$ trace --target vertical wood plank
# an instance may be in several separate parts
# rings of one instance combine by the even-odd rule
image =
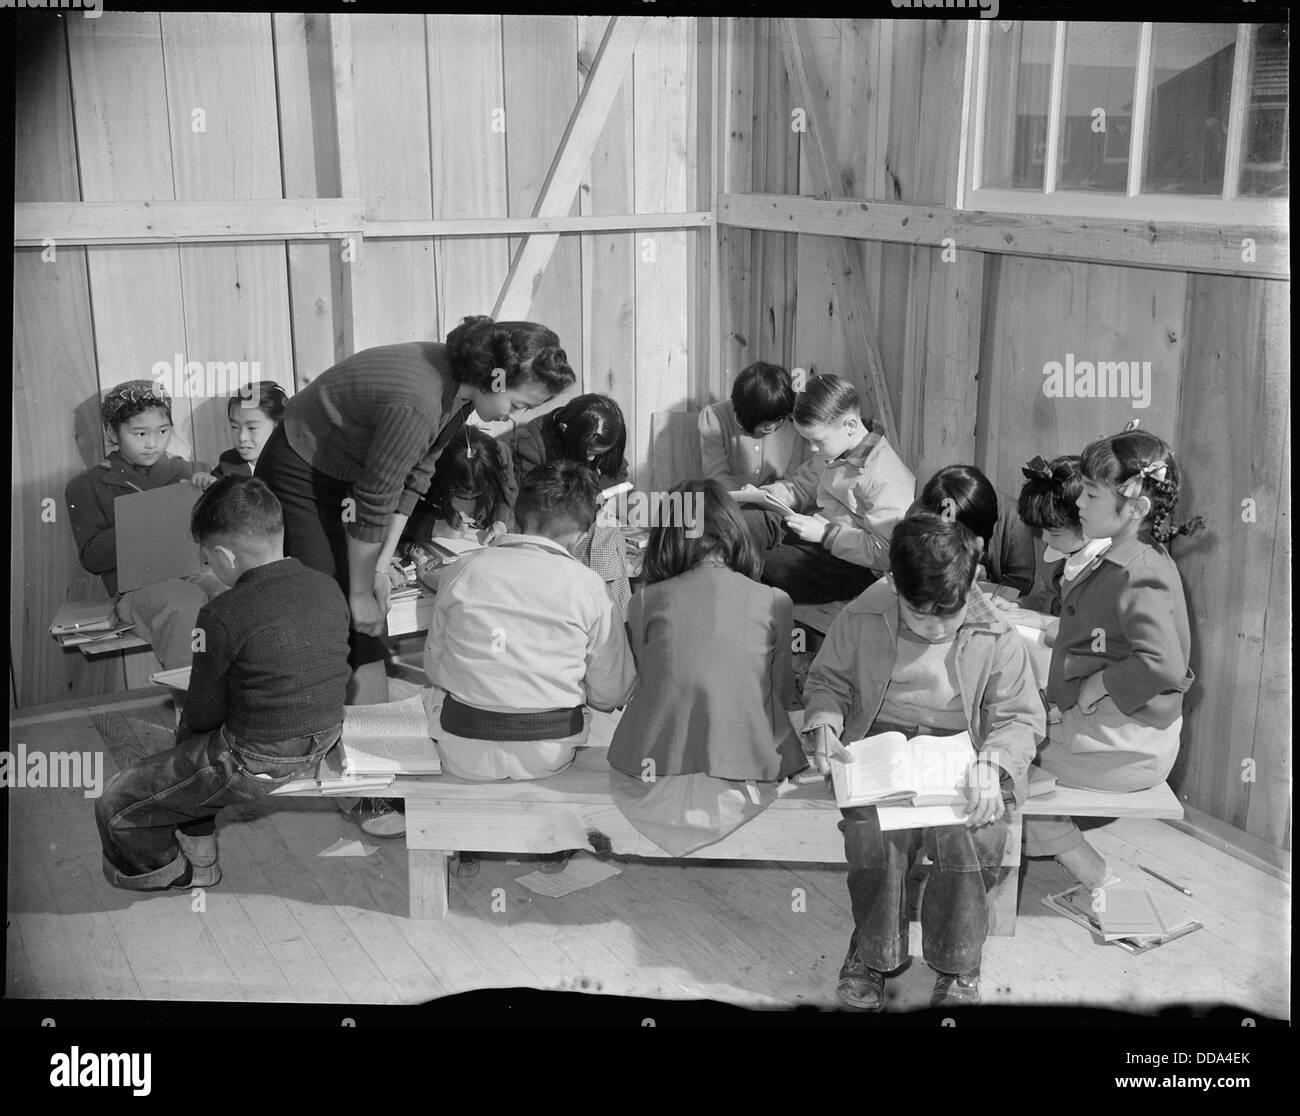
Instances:
[[[368,219],[428,219],[432,216],[428,66],[424,16],[414,14],[361,14],[349,17],[355,96],[356,167]],[[412,340],[429,340],[441,337],[434,251],[431,237],[384,241],[366,241],[362,249],[362,277],[357,286],[357,327],[366,347]]]
[[[429,67],[433,215],[436,219],[471,217],[503,217],[508,215],[504,81],[502,63],[501,17],[485,15],[430,15],[426,18]],[[508,245],[505,237],[443,238],[434,242],[438,289],[438,315],[444,336],[468,314],[489,314],[509,268]]]
[[[276,198],[282,195],[270,14],[164,13],[162,27],[176,200]],[[294,383],[286,256],[281,244],[186,245],[180,248],[188,360],[221,365],[204,376],[201,397],[192,398],[195,455],[210,466],[230,446],[228,399],[243,380],[272,379],[292,393]],[[195,131],[196,110],[203,113],[204,130]]]
[[[636,233],[628,232],[581,236],[582,313],[585,366],[580,390],[610,395],[622,410],[629,435],[636,429]],[[594,151],[579,197],[582,214],[634,213],[636,201],[633,187],[634,123],[634,71],[629,67]],[[579,18],[579,70],[584,74],[589,70],[609,17],[589,16]],[[640,483],[645,477],[636,471],[634,436],[628,439],[633,483]]]
[[[42,260],[42,249],[14,250],[14,267],[10,602],[9,632],[11,704],[23,706],[117,690],[123,685],[120,663],[89,662],[77,652],[65,653],[47,633],[52,616],[64,599],[107,599],[101,580],[80,568],[63,498],[65,484],[103,452],[98,423],[99,394],[85,250],[55,245],[53,260]],[[15,198],[19,201],[80,201],[66,41],[61,24],[16,23]]]
[[[336,128],[332,91],[329,26],[328,17],[309,13],[277,13],[272,16],[283,192],[286,198],[341,197],[337,167]],[[336,244],[313,242],[291,242],[286,245],[290,324],[292,337],[294,385],[298,387],[341,357],[342,323],[336,320],[341,308],[336,293],[332,256],[340,251]]]
[[[508,178],[508,208],[510,217],[531,215],[577,99],[577,25],[575,17],[508,15],[502,17],[503,71],[505,75],[506,143]],[[580,383],[584,378],[580,245],[575,237],[562,236],[536,291],[530,318],[556,332]],[[512,258],[520,241],[512,238],[509,249]],[[578,213],[576,191],[571,214]]]
[[[757,122],[755,102],[756,20],[749,18],[728,19],[730,34],[728,81],[729,120],[721,178],[723,191],[750,192],[754,190],[754,138]],[[742,368],[753,360],[749,338],[755,334],[751,322],[752,252],[756,233],[744,229],[724,228],[719,235],[724,274],[723,299],[725,314],[721,377],[716,387],[717,398],[727,398],[732,382]]]
[[[634,59],[635,142],[635,201],[637,213],[681,212],[694,202],[694,183],[691,169],[695,152],[695,49],[693,20],[683,17],[651,20],[644,31]],[[636,282],[636,411],[633,459],[639,475],[645,475],[650,455],[650,417],[653,412],[683,409],[689,397],[688,348],[689,310],[687,232],[657,231],[639,234]]]

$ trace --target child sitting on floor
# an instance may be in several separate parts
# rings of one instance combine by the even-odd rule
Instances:
[[[279,502],[264,481],[229,476],[215,482],[194,506],[191,529],[217,576],[229,589],[199,610],[197,631],[201,636],[174,748],[130,766],[112,779],[95,806],[107,877],[117,887],[146,891],[214,885],[221,881],[214,821],[223,808],[260,799],[294,777],[310,773],[339,738],[347,679],[349,609],[334,580],[283,555],[283,521]]]
[[[967,804],[965,824],[882,832],[876,806],[844,808],[842,822],[855,927],[839,977],[837,997],[852,1008],[877,1011],[883,1006],[885,976],[908,961],[908,922],[902,916],[909,865],[923,847],[933,863],[922,904],[923,957],[937,973],[932,1004],[942,1006],[978,1003],[980,954],[987,934],[987,891],[998,881],[1007,834],[1006,808],[1025,800],[1027,771],[1044,728],[1044,712],[1022,641],[974,585],[981,547],[978,538],[962,524],[925,512],[912,512],[893,529],[889,562],[897,592],[887,604],[873,603],[867,593],[850,603],[833,622],[805,683],[805,750],[812,750],[818,771],[828,770],[828,758],[853,759],[842,743],[893,730],[908,736],[969,733],[978,757],[962,787]]]
[[[107,392],[100,408],[106,443],[112,448],[105,458],[70,481],[64,493],[82,568],[101,576],[110,596],[115,596],[117,616],[149,641],[162,665],[169,669],[189,665],[192,657],[192,631],[200,608],[225,587],[209,572],[156,582],[118,595],[116,536],[114,501],[120,496],[190,481],[197,473],[206,474],[206,465],[181,459],[166,452],[172,433],[171,396],[152,380],[132,380],[117,385]]]
[[[1081,458],[1082,491],[1078,499],[1080,529],[1085,539],[1110,539],[1110,545],[1072,578],[1062,577],[1060,626],[1053,649],[1046,696],[1060,715],[1049,715],[1049,733],[1038,762],[1063,785],[1110,791],[1136,791],[1156,786],[1167,777],[1179,750],[1183,696],[1192,682],[1188,612],[1180,575],[1165,545],[1175,536],[1199,530],[1199,519],[1175,528],[1173,521],[1180,481],[1178,465],[1165,442],[1154,434],[1133,430],[1093,441]],[[1094,890],[1108,882],[1108,867],[1069,817],[1026,819],[1026,854],[1055,857],[1079,882]]]
[[[227,406],[229,422],[235,445],[221,454],[212,473],[196,473],[193,480],[197,486],[205,489],[222,476],[253,476],[257,460],[266,441],[284,417],[288,398],[283,388],[273,381],[263,380],[245,384]]]
[[[759,584],[759,561],[735,503],[715,479],[679,483],[672,491],[683,493],[683,522],[661,523],[651,530],[644,566],[646,588],[632,599],[628,624],[640,682],[615,731],[609,751],[613,800],[634,827],[670,854],[678,857],[720,840],[774,802],[780,781],[807,766],[786,710],[797,705],[791,662],[792,603],[784,591]]]
[[[794,427],[791,414],[796,397],[789,372],[777,365],[760,361],[747,366],[734,381],[729,400],[705,407],[700,412],[698,425],[702,464],[705,476],[719,481],[729,493],[749,485],[763,485],[791,475],[805,460],[805,444]]]
[[[588,738],[589,718],[582,705],[607,712],[626,704],[637,677],[624,630],[600,578],[572,555],[571,549],[592,526],[600,494],[594,473],[583,465],[564,461],[535,469],[522,480],[515,510],[520,533],[499,536],[489,548],[459,558],[439,587],[425,648],[424,667],[433,688],[427,700],[431,730],[447,771],[464,779],[484,780],[544,778],[567,767]]]
[[[763,552],[763,583],[784,589],[796,603],[822,603],[850,598],[861,592],[887,569],[890,534],[913,500],[916,479],[881,435],[871,432],[861,416],[858,393],[848,382],[834,375],[814,377],[794,402],[794,425],[815,455],[790,478],[761,487],[745,486],[735,496],[742,504],[761,504],[766,493],[797,513],[786,517],[761,507],[745,508],[747,527]]]

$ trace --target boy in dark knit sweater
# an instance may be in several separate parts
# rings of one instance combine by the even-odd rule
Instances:
[[[127,768],[112,779],[95,805],[107,879],[116,886],[143,891],[214,885],[220,880],[215,831],[216,817],[225,806],[252,803],[297,776],[311,773],[340,737],[346,683],[349,615],[345,599],[334,580],[283,555],[283,520],[279,502],[266,484],[254,478],[224,477],[211,486],[195,506],[191,529],[217,576],[230,589],[199,610],[197,628],[200,638],[175,748]]]

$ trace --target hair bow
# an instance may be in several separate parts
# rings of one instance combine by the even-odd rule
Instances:
[[[1049,463],[1042,455],[1035,455],[1022,469],[1022,473],[1027,479],[1050,480],[1053,474]]]
[[[1163,461],[1152,461],[1145,465],[1123,483],[1119,491],[1125,498],[1134,498],[1141,495],[1146,480],[1152,480],[1158,483],[1163,482],[1167,475],[1167,463]]]

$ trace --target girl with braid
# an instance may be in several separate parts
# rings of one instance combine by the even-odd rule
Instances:
[[[1200,518],[1178,527],[1174,523],[1181,471],[1165,441],[1151,433],[1131,429],[1090,443],[1081,456],[1082,491],[1078,498],[1079,520],[1085,539],[1111,539],[1111,545],[1061,586],[1062,602],[1059,631],[1053,651],[1047,689],[1049,734],[1037,761],[1063,785],[1110,791],[1138,791],[1160,784],[1170,772],[1179,749],[1183,696],[1192,682],[1188,613],[1181,579],[1166,546],[1176,535],[1193,533],[1204,524]],[[1053,856],[1085,886],[1094,889],[1111,882],[1106,864],[1067,816],[1026,819],[1027,854]]]

